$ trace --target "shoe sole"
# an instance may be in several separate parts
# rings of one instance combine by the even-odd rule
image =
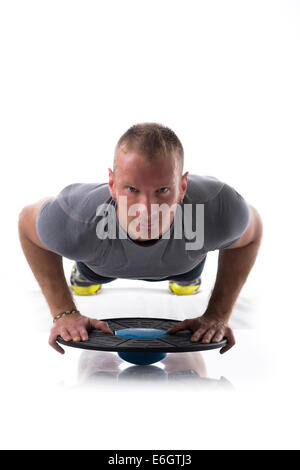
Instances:
[[[102,286],[97,285],[83,286],[70,285],[69,287],[72,292],[79,296],[86,296],[97,295],[101,293],[102,291]]]
[[[180,296],[185,295],[194,295],[199,293],[200,291],[200,285],[196,286],[179,286],[177,289],[175,286],[175,289],[169,285],[169,292],[174,295]]]

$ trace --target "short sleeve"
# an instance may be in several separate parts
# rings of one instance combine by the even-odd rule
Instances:
[[[38,214],[36,222],[36,230],[41,241],[45,246],[49,250],[63,256],[73,258],[72,245],[70,238],[70,230],[75,227],[70,227],[70,217],[66,214],[58,203],[57,198],[46,202],[41,208]]]
[[[46,202],[41,208],[38,214],[36,222],[36,230],[41,241],[45,246],[49,250],[67,258],[78,261],[88,259],[93,251],[97,239],[94,223],[96,219],[95,215],[96,209],[94,209],[95,204],[92,203],[91,193],[97,185],[91,184],[74,183],[62,189],[54,199]]]
[[[217,250],[228,248],[239,240],[248,227],[250,217],[250,213],[248,205],[244,198],[231,186],[225,183],[222,189],[218,195],[218,206],[217,229],[219,234],[216,245],[214,249],[219,249]]]

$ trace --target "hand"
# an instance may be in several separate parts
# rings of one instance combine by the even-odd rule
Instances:
[[[78,313],[74,313],[68,316],[65,315],[55,322],[51,330],[49,340],[49,344],[57,351],[62,354],[65,352],[63,348],[59,346],[56,340],[59,335],[66,341],[88,341],[88,335],[87,331],[91,329],[98,329],[103,331],[104,333],[113,334],[106,322],[95,319],[89,318]]]
[[[187,319],[177,324],[173,327],[166,331],[166,333],[171,334],[181,330],[189,329],[195,333],[191,337],[191,341],[195,342],[202,339],[202,343],[218,342],[222,341],[223,337],[227,339],[227,344],[220,351],[221,355],[222,354],[229,350],[235,343],[234,335],[232,331],[225,322],[211,315],[205,315],[205,314],[200,317],[198,317],[191,319]]]

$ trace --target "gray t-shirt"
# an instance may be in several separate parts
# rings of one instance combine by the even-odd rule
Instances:
[[[111,197],[107,183],[75,183],[64,187],[54,199],[43,204],[38,214],[36,227],[40,240],[50,250],[69,259],[82,262],[96,274],[107,277],[131,279],[160,279],[188,272],[198,265],[209,251],[227,248],[236,242],[246,230],[249,222],[249,211],[248,204],[234,188],[212,176],[189,175],[186,194],[181,205],[189,204],[192,209],[193,219],[192,229],[196,227],[196,204],[202,204],[203,211],[203,242],[200,249],[187,249],[187,243],[192,243],[189,235],[185,233],[183,216],[182,221],[183,226],[182,237],[178,239],[174,227],[174,220],[165,236],[150,242],[141,243],[130,238],[119,225],[117,220],[117,237],[100,239],[97,233],[97,225],[105,215],[99,215],[99,206],[105,203],[116,209],[116,201]]]

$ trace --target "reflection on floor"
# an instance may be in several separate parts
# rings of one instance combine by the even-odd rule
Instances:
[[[88,385],[103,387],[107,385],[127,386],[146,385],[163,385],[172,386],[185,385],[208,390],[232,390],[233,387],[228,380],[223,377],[219,379],[208,378],[205,364],[201,353],[170,353],[157,365],[140,366],[130,365],[121,360],[117,354],[111,352],[85,351],[80,355],[78,367],[78,382],[79,386]]]

